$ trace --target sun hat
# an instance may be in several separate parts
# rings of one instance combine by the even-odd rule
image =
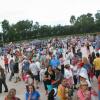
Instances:
[[[85,78],[87,83],[88,83],[88,87],[91,87],[91,84],[89,80],[88,75],[85,71],[86,70],[82,71],[79,73],[79,75],[80,77]]]
[[[80,76],[88,80],[88,76],[87,71],[85,68],[81,68],[79,75]]]
[[[83,73],[80,73],[79,76],[83,78],[88,79],[88,78],[87,74]]]

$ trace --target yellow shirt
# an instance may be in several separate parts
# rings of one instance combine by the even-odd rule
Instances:
[[[93,62],[95,69],[96,70],[100,70],[100,58],[98,57],[99,58],[95,58]]]
[[[61,85],[60,86],[59,84],[58,89],[57,95],[60,100],[67,100],[68,94],[68,88],[66,88]]]

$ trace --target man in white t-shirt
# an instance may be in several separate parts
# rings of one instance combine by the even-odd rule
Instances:
[[[36,82],[36,88],[40,88],[38,86],[39,81],[39,77],[38,74],[40,70],[34,61],[32,61],[32,62],[29,67],[29,68],[32,73],[32,79],[34,80],[35,78]]]

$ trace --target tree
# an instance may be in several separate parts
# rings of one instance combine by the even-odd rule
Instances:
[[[17,40],[19,40],[17,35],[16,28],[16,27],[13,23],[10,28],[8,33],[9,41],[11,42]]]
[[[23,20],[18,22],[17,22],[15,26],[17,34],[19,34],[20,39],[23,39],[23,36],[26,40],[28,37],[27,36],[28,34],[26,33],[29,33],[32,29],[32,27],[33,21],[25,20],[26,21]]]
[[[75,23],[76,19],[74,15],[72,15],[70,19],[70,22],[73,26]]]
[[[63,26],[59,24],[55,26],[51,26],[53,27],[46,25],[41,25],[40,27],[39,22],[35,22],[35,24],[33,24],[33,21],[27,20],[18,21],[16,24],[10,25],[9,26],[9,21],[6,20],[2,21],[2,27],[3,33],[2,31],[3,35],[1,36],[4,36],[4,41],[5,39],[8,43],[8,41],[12,41],[12,42],[16,40],[16,41],[23,40],[31,39],[36,38],[43,37],[63,35],[71,35],[79,33],[79,34],[84,33],[96,32],[100,32],[100,12],[97,12],[95,15],[95,21],[94,18],[91,13],[83,14],[76,18],[73,14],[70,18],[70,21],[71,25],[67,25]]]
[[[3,35],[2,33],[4,40],[8,41],[7,40],[8,38],[7,35],[8,33],[10,28],[9,21],[8,20],[4,20],[2,21],[2,25]]]
[[[95,15],[96,21],[95,22],[96,26],[96,30],[99,31],[100,31],[100,11],[98,11]]]
[[[9,22],[10,21],[5,20],[3,21],[2,22],[2,27],[3,33],[7,34],[9,30],[10,27]]]
[[[98,11],[95,15],[96,21],[100,21],[100,11]]]
[[[75,27],[77,27],[77,31],[79,28],[79,31],[83,33],[90,32],[94,25],[94,17],[93,19],[92,14],[88,13],[89,14],[84,14],[77,18],[77,19],[75,23]]]
[[[35,22],[35,23],[32,28],[33,34],[34,32],[34,37],[36,37],[41,34],[39,32],[40,27],[39,22]]]
[[[42,34],[42,37],[49,36],[51,35],[51,26],[46,25],[42,25],[40,28],[40,33],[41,31],[40,37]]]

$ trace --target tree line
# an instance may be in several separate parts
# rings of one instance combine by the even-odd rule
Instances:
[[[56,36],[69,35],[80,34],[87,33],[91,33],[100,32],[100,12],[97,12],[94,17],[93,14],[89,13],[85,14],[83,14],[76,18],[73,14],[70,18],[70,21],[71,25],[67,25],[63,26],[59,24],[59,25],[54,26],[46,25],[39,25],[39,22],[35,22],[35,24],[33,24],[33,21],[28,20],[24,20],[20,21],[15,24],[10,25],[8,20],[6,20],[6,19],[1,22],[2,30],[1,37],[3,37],[3,41],[6,42],[10,42],[24,40],[32,39],[36,38],[45,37]],[[1,41],[2,43],[2,38]]]

